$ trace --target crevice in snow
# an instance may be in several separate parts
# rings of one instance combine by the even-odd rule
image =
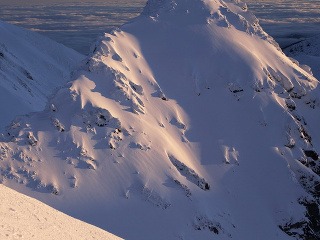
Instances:
[[[182,176],[187,177],[185,178],[203,190],[206,191],[210,190],[210,186],[208,182],[203,178],[198,175],[194,170],[190,168],[180,161],[175,158],[174,156],[170,155],[168,155],[169,158],[172,163]]]

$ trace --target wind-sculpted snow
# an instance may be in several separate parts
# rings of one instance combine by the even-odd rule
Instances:
[[[70,80],[70,73],[80,61],[84,57],[74,51],[63,46],[35,33],[25,30],[19,28],[0,21],[0,108],[1,112],[0,121],[0,128],[2,129],[12,121],[15,116],[27,113],[31,111],[39,111],[44,109],[47,102],[47,98],[53,93],[56,88]]]
[[[60,89],[50,101],[45,111],[16,119],[3,135],[0,165],[2,180],[5,184],[42,200],[58,209],[129,239],[268,239],[317,238],[319,227],[317,216],[319,200],[319,148],[318,123],[320,118],[318,82],[307,68],[300,68],[298,63],[286,57],[270,37],[262,30],[254,16],[250,14],[245,4],[235,1],[164,0],[149,2],[143,14],[134,21],[98,39],[92,48],[92,53],[74,75],[74,80],[67,87]]]

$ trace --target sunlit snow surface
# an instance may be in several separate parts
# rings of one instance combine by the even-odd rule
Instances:
[[[12,1],[4,0],[0,2],[0,19],[7,21],[41,33],[82,53],[87,54],[91,43],[95,40],[97,36],[109,31],[113,28],[121,25],[139,14],[145,4],[146,0],[110,0],[102,1],[88,0],[80,2],[67,3],[63,1],[55,0],[49,0],[44,4],[35,5],[27,1],[29,3],[15,3]],[[276,1],[270,0],[247,0],[249,7],[257,16],[261,21],[262,27],[280,43],[281,47],[287,46],[303,37],[317,34],[320,34],[320,0],[280,0]]]
[[[4,240],[15,239],[30,239],[53,240],[58,240],[63,239],[70,240],[83,239],[92,240],[96,239],[115,240],[121,240],[121,239],[113,235],[98,228],[70,217],[36,200],[14,191],[0,184],[0,189],[1,193],[0,198],[1,203],[0,208],[0,225],[1,229],[0,234],[0,239]]]
[[[287,240],[292,239],[289,234],[303,234],[300,239],[319,239],[318,224],[319,168],[320,138],[319,134],[320,108],[318,81],[311,76],[310,69],[286,57],[275,42],[260,27],[245,5],[237,4],[232,0],[219,1],[179,0],[150,0],[141,17],[117,30],[106,34],[96,41],[91,54],[73,74],[73,81],[54,95],[44,111],[17,118],[0,139],[0,181],[6,185],[44,202],[67,214],[95,225],[126,239],[135,240],[183,240],[206,239]]]

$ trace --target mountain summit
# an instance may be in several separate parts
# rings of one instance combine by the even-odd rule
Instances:
[[[318,123],[320,119],[318,82],[307,67],[302,68],[283,54],[274,40],[261,29],[257,20],[240,1],[190,0],[153,1],[148,2],[141,16],[118,29],[101,37],[92,47],[92,53],[74,75],[74,81],[56,93],[45,111],[16,119],[4,134],[1,144],[0,170],[4,184],[34,197],[68,214],[110,231],[121,237],[129,239],[287,239],[316,239],[319,235],[319,146]]]

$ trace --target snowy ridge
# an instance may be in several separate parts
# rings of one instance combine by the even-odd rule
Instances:
[[[84,57],[78,53],[40,35],[0,21],[0,89],[1,101],[0,108],[2,112],[0,119],[1,123],[0,127],[2,128],[8,124],[16,115],[25,114],[31,111],[43,110],[47,102],[47,98],[53,93],[54,89],[70,80],[70,73],[81,60]]]
[[[120,238],[93,226],[72,218],[55,210],[36,200],[23,195],[8,188],[0,184],[0,189],[1,193],[0,198],[1,203],[0,210],[0,225],[1,229],[0,236],[1,240],[10,239],[48,239],[52,240],[67,239],[95,239],[116,240],[120,240]]]
[[[45,111],[16,119],[7,130],[0,145],[1,151],[0,169],[3,183],[41,200],[62,211],[129,239],[258,239],[299,239],[319,237],[319,167],[320,139],[317,133],[320,112],[318,80],[314,78],[308,68],[300,68],[298,64],[285,56],[260,27],[255,19],[239,1],[168,0],[164,1],[150,1],[143,14],[134,21],[100,38],[92,48],[92,54],[74,75],[74,80],[66,88],[60,89],[50,101]],[[162,10],[168,6],[173,7],[171,11]],[[118,220],[104,216],[119,216]]]
[[[142,17],[149,17],[154,21],[162,21],[163,23],[169,21],[175,21],[175,24],[179,25],[180,20],[183,25],[188,25],[196,23],[215,23],[219,26],[229,28],[234,27],[242,31],[245,31],[249,34],[253,34],[257,35],[273,44],[280,50],[279,45],[274,40],[274,39],[263,31],[259,24],[259,20],[249,11],[247,5],[240,1],[207,0],[200,1],[194,0],[175,0],[171,1],[163,0],[149,0],[147,3],[142,13]]]

